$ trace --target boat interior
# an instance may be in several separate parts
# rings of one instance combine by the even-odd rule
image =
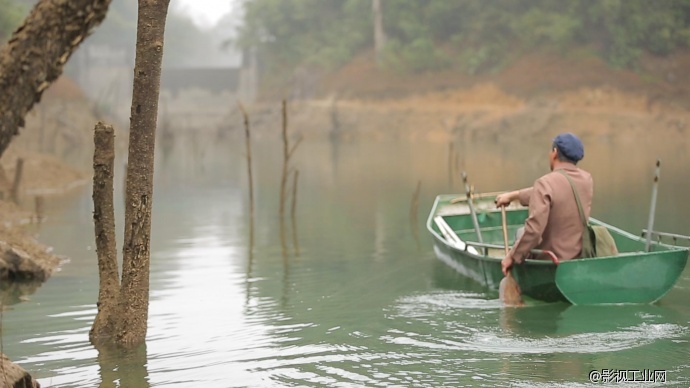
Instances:
[[[477,255],[502,258],[505,254],[501,211],[493,203],[493,197],[487,197],[475,199],[473,206],[480,232],[476,230],[470,207],[465,197],[449,198],[437,200],[433,221],[430,226],[453,246]],[[620,255],[631,254],[637,254],[647,251],[647,243],[650,251],[655,252],[687,248],[683,246],[682,242],[690,242],[690,237],[663,233],[653,232],[648,243],[644,230],[641,237],[594,219],[590,218],[590,224],[605,226],[612,236]],[[515,242],[517,230],[523,226],[528,214],[528,209],[514,203],[507,207],[506,214],[507,237],[510,247]]]

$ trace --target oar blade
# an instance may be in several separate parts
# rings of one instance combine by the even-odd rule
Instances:
[[[512,306],[519,306],[523,305],[522,293],[518,284],[514,277],[512,276],[512,272],[508,271],[507,275],[503,278],[499,284],[499,298],[505,305]],[[509,255],[509,244],[507,234],[507,230],[506,211],[505,206],[501,206],[502,224],[502,229],[503,233],[505,254]]]
[[[524,304],[520,288],[516,280],[509,271],[509,274],[502,279],[499,285],[499,299],[507,306],[521,306]]]

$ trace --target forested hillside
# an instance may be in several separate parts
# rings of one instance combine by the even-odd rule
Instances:
[[[385,40],[378,68],[400,74],[414,75],[452,70],[468,75],[478,75],[501,71],[527,53],[538,51],[558,56],[597,57],[612,68],[636,70],[645,56],[662,57],[687,49],[690,44],[690,0],[568,0],[496,0],[488,1],[466,0],[380,0],[380,12]],[[264,72],[264,81],[279,85],[302,73],[333,72],[360,55],[374,50],[374,0],[247,0],[238,45],[245,48],[256,47]]]
[[[646,82],[667,81],[678,86],[683,76],[679,70],[690,48],[690,0],[430,0],[242,0],[237,2],[243,9],[241,22],[227,20],[216,28],[231,32],[239,25],[237,39],[229,43],[246,53],[256,52],[260,68],[264,94],[293,97],[321,95],[342,91],[341,85],[366,90],[374,88],[372,94],[394,93],[412,85],[461,87],[473,80],[514,73],[516,67],[543,73],[543,63],[535,63],[534,54],[548,62],[551,71],[578,71],[583,62],[587,62],[585,72],[597,74],[596,81],[613,70],[636,71]],[[214,44],[208,32],[199,30],[186,15],[173,12],[168,16],[165,61],[169,66],[181,66],[193,61],[203,61]],[[114,0],[105,21],[88,42],[131,46],[135,36],[136,0]],[[0,38],[5,41],[27,13],[32,1],[0,0]],[[375,25],[377,12],[381,21],[379,50],[376,50]],[[567,75],[557,82],[577,81]],[[659,65],[659,61],[672,57],[668,63]],[[553,67],[554,58],[562,67]]]

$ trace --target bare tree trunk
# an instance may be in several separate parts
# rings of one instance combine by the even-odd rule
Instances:
[[[7,44],[0,48],[0,157],[4,152],[13,138],[24,125],[24,117],[40,99],[44,90],[61,75],[66,62],[78,46],[105,17],[111,0],[41,0],[32,10],[21,27],[16,30]]]
[[[284,255],[287,251],[285,229],[285,211],[287,196],[287,180],[290,173],[289,162],[294,152],[302,139],[301,137],[290,147],[287,131],[288,124],[287,101],[283,99],[282,106],[282,128],[283,150],[283,165],[281,177],[279,210],[281,243]]]
[[[293,239],[293,245],[295,249],[295,255],[298,256],[300,255],[299,241],[297,235],[296,213],[297,191],[297,185],[299,174],[299,170],[295,170],[293,174],[293,189],[292,193],[291,214],[292,235]]]
[[[16,162],[15,173],[12,187],[11,192],[11,199],[14,203],[19,204],[19,188],[21,184],[23,169],[23,158],[18,158]]]
[[[254,192],[253,185],[252,162],[251,142],[250,123],[248,115],[244,107],[241,103],[238,103],[239,108],[243,116],[245,132],[245,141],[247,156],[247,161],[249,192],[249,198],[250,218],[249,222],[250,234],[249,240],[250,252],[253,248],[254,240]]]
[[[410,214],[411,230],[416,243],[418,250],[420,247],[419,235],[418,228],[418,216],[419,198],[421,190],[421,180],[419,180],[417,184],[416,189],[413,195],[411,202]]]
[[[93,185],[94,218],[96,246],[98,259],[100,286],[99,285],[98,311],[90,333],[90,339],[93,344],[99,344],[107,341],[114,336],[116,319],[118,318],[118,297],[120,290],[115,233],[115,226],[113,197],[114,137],[113,127],[100,122],[95,126],[94,143],[94,157],[93,166],[94,170]]]
[[[120,310],[121,314],[118,324],[117,343],[126,347],[136,347],[144,342],[147,330],[149,295],[149,277],[151,216],[153,187],[155,135],[156,129],[165,26],[169,0],[139,0],[136,54],[133,85],[126,192],[125,231],[123,253],[123,271],[120,295]]]
[[[283,152],[283,163],[281,176],[280,191],[279,216],[281,239],[282,246],[284,251],[286,250],[285,235],[285,224],[284,220],[285,208],[285,203],[287,196],[287,185],[289,162],[289,140],[287,134],[288,121],[287,108],[287,104],[286,100],[282,100],[282,128]]]
[[[383,50],[385,46],[387,38],[384,31],[383,26],[382,9],[381,4],[381,0],[372,0],[372,10],[374,18],[374,38],[376,61],[378,65],[381,65],[382,60]]]

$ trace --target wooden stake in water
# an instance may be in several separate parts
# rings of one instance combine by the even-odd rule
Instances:
[[[285,205],[287,194],[288,165],[289,161],[289,142],[287,134],[288,117],[287,112],[287,104],[286,100],[282,100],[282,129],[283,151],[283,162],[281,178],[280,191],[279,214],[279,220],[281,243],[283,254],[285,257],[287,253],[285,231],[285,222],[284,218],[285,210]]]
[[[293,189],[292,193],[291,214],[292,233],[294,249],[295,249],[295,255],[298,256],[300,255],[299,241],[297,235],[296,213],[297,191],[297,185],[299,174],[299,170],[295,170],[293,174]]]
[[[649,218],[647,227],[645,251],[649,253],[651,246],[651,240],[653,232],[653,227],[655,215],[656,201],[657,199],[658,183],[660,175],[660,160],[657,160],[656,164],[656,168],[654,177],[650,210]]]
[[[22,158],[18,158],[16,161],[15,174],[13,184],[11,190],[11,200],[15,203],[19,204],[19,188],[21,183],[23,170],[23,166],[24,162]]]
[[[418,209],[419,199],[421,188],[421,180],[419,180],[417,184],[416,189],[412,197],[410,211],[410,222],[412,234],[414,238],[418,248],[420,247],[419,236],[418,227],[417,229],[418,221],[417,223],[418,217]]]
[[[245,139],[247,162],[249,191],[250,225],[250,243],[249,241],[250,251],[253,247],[254,239],[254,198],[252,166],[251,139],[249,117],[243,105],[238,101],[238,106],[243,117],[245,132]]]
[[[290,172],[289,163],[292,156],[303,137],[299,137],[293,145],[290,145],[287,133],[288,120],[287,101],[283,99],[282,104],[282,128],[283,150],[283,164],[281,177],[280,192],[279,217],[280,227],[281,243],[284,255],[286,254],[285,219],[285,212],[287,196],[287,182]]]

